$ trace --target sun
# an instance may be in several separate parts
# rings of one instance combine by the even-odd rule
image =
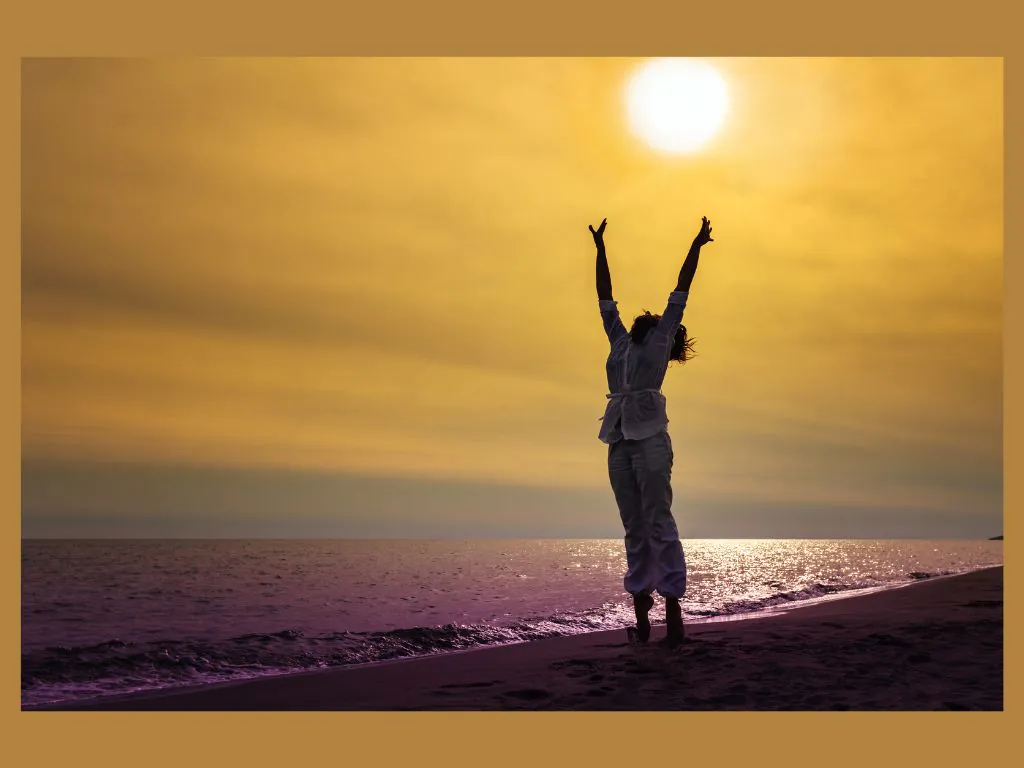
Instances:
[[[633,74],[626,88],[627,117],[632,130],[653,148],[675,154],[693,153],[705,145],[721,128],[729,108],[729,95],[725,81],[716,69],[708,63],[689,59],[668,58],[652,60],[643,65]]]

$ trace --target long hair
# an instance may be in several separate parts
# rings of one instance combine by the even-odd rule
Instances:
[[[680,325],[676,330],[668,360],[684,363],[695,356],[694,346],[695,340],[689,336],[685,325]],[[655,327],[662,317],[645,310],[644,314],[637,316],[629,333],[633,344],[641,344],[649,331]]]

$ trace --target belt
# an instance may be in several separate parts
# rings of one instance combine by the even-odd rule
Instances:
[[[660,389],[656,388],[646,388],[644,389],[632,390],[616,393],[606,394],[606,398],[611,399],[620,398],[643,392],[653,392],[660,393]]]

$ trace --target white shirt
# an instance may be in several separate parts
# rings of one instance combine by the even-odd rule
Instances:
[[[640,440],[667,429],[668,422],[665,397],[660,391],[667,369],[676,331],[680,325],[688,294],[682,291],[675,291],[670,294],[667,306],[658,324],[649,331],[641,344],[634,344],[620,318],[616,302],[612,300],[598,300],[603,322],[611,347],[606,366],[609,389],[608,401],[598,437],[603,442],[611,444],[621,439]]]

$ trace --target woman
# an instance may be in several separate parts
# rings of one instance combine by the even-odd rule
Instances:
[[[647,312],[636,317],[628,333],[622,324],[613,295],[603,236],[607,220],[596,229],[589,227],[597,248],[597,291],[602,319],[611,347],[606,366],[610,394],[598,439],[608,444],[609,476],[624,528],[627,569],[624,579],[625,590],[633,596],[637,627],[630,634],[645,643],[652,632],[648,613],[654,605],[653,592],[657,591],[666,601],[667,645],[674,647],[683,642],[684,632],[680,602],[687,584],[684,553],[672,511],[671,471],[674,456],[667,426],[666,401],[660,389],[670,361],[684,362],[692,357],[692,341],[681,321],[690,286],[696,271],[701,247],[712,240],[710,221],[705,217],[680,271],[677,284],[661,316]]]

